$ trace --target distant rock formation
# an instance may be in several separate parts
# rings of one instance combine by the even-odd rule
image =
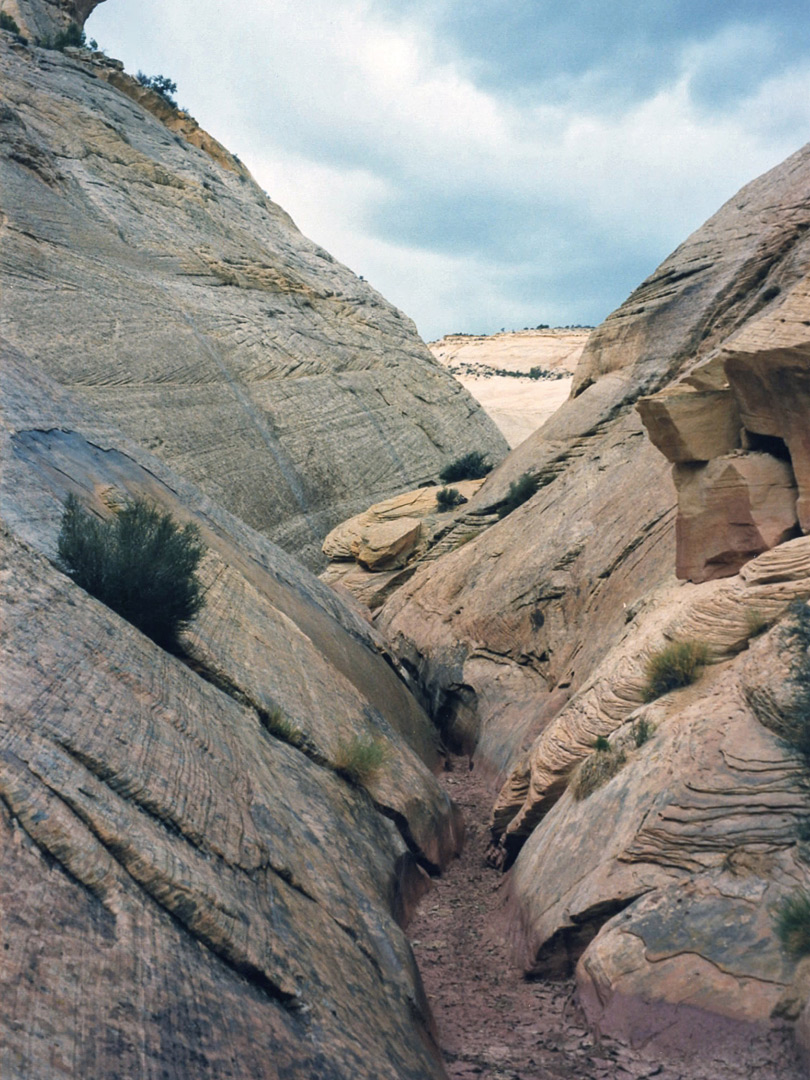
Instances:
[[[504,332],[488,336],[460,334],[448,335],[428,346],[440,364],[450,371],[484,408],[497,424],[512,448],[518,445],[546,421],[568,396],[572,377],[591,330],[558,328]]]
[[[806,1042],[810,1024],[807,982],[777,942],[767,911],[798,886],[810,887],[810,870],[798,853],[798,823],[807,812],[802,766],[752,703],[780,680],[778,629],[735,660],[752,635],[744,610],[769,625],[783,617],[788,601],[810,593],[807,553],[807,439],[810,299],[805,282],[810,256],[810,145],[741,191],[674,253],[589,339],[574,377],[572,397],[493,472],[463,511],[482,526],[469,542],[421,566],[386,602],[375,619],[419,685],[446,739],[503,782],[493,815],[494,856],[511,865],[512,914],[521,955],[528,970],[576,965],[585,1009],[597,1030],[668,1054],[733,1053],[750,1045],[752,1067],[781,1061],[774,1075],[790,1075],[777,1016],[793,1020]],[[723,666],[709,670],[701,683],[652,705],[643,705],[644,659],[668,641],[700,635]],[[578,803],[566,790],[572,774],[600,736],[626,752],[627,766],[591,797]],[[540,490],[497,523],[511,485],[528,472]],[[636,750],[632,725],[646,714],[657,729],[651,743]],[[633,405],[640,397],[650,435],[674,463],[677,492],[667,458],[652,445]],[[696,580],[731,574],[702,584],[676,583],[676,535],[679,571]]]
[[[362,280],[300,234],[288,216],[259,189],[242,164],[187,116],[122,71],[120,64],[83,49],[61,52],[24,46],[6,32],[0,42],[0,200],[2,239],[0,330],[14,346],[37,357],[49,374],[223,505],[313,566],[322,564],[321,541],[332,527],[381,498],[435,479],[443,466],[465,451],[482,448],[499,461],[507,444],[477,403],[434,362],[411,322]],[[52,30],[67,16],[80,20],[89,7],[20,0],[21,17],[50,20]]]

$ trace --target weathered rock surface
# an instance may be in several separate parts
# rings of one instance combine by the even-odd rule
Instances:
[[[405,581],[416,568],[417,562],[456,526],[457,507],[445,510],[438,506],[437,494],[441,487],[429,486],[388,498],[333,529],[324,540],[323,551],[330,561],[320,578],[331,585],[349,593],[372,611],[380,606],[391,592]],[[457,482],[451,486],[461,497],[463,506],[482,485],[483,479]]]
[[[746,1052],[766,1036],[784,999],[791,997],[796,968],[782,950],[771,925],[774,906],[798,887],[810,885],[810,870],[798,853],[797,826],[808,814],[803,764],[759,719],[750,702],[751,688],[760,695],[771,685],[777,698],[785,682],[784,647],[777,629],[732,663],[708,673],[700,693],[671,694],[654,712],[656,727],[651,740],[635,750],[628,730],[615,736],[614,745],[624,741],[630,760],[612,780],[579,803],[567,792],[532,834],[517,861],[510,886],[520,899],[521,941],[527,966],[535,970],[564,970],[576,962],[581,1001],[593,1028],[670,1058]],[[799,1075],[776,1069],[767,1075]]]
[[[725,1046],[716,1061],[746,1044],[763,1076],[776,1075],[759,1052],[781,1042],[769,1016],[794,977],[771,928],[767,905],[808,879],[796,855],[796,823],[808,812],[799,765],[750,710],[751,690],[740,657],[756,622],[779,620],[792,598],[810,594],[809,540],[799,536],[725,572],[739,575],[695,585],[674,582],[676,496],[667,461],[650,443],[631,404],[685,377],[659,419],[662,428],[677,409],[684,430],[665,436],[681,471],[739,468],[737,492],[712,521],[760,534],[755,544],[721,542],[749,555],[790,535],[790,465],[776,442],[787,446],[801,497],[802,450],[790,400],[804,401],[802,359],[810,310],[804,277],[810,254],[810,146],[746,188],[673,254],[590,338],[574,379],[573,397],[499,465],[464,511],[489,523],[512,482],[528,471],[540,484],[534,497],[461,548],[419,568],[386,602],[376,620],[422,688],[449,741],[475,752],[476,765],[506,778],[492,822],[507,865],[516,855],[511,884],[520,942],[529,966],[575,961],[601,924],[617,915],[588,950],[580,968],[581,995],[592,1023],[605,1033],[678,1053],[676,1042]],[[703,683],[643,706],[645,659],[673,638],[705,638],[714,664]],[[632,747],[631,724],[643,715],[661,729],[608,785],[580,804],[564,793],[570,774],[601,734]],[[679,911],[678,899],[694,908],[694,950]]]
[[[776,442],[776,453],[783,443],[789,454],[799,490],[797,512],[802,531],[810,532],[810,428],[807,421],[810,404],[810,332],[808,328],[810,304],[810,279],[806,278],[785,296],[779,306],[748,326],[725,345],[721,352],[728,378],[739,403],[742,422],[756,446],[759,435]]]
[[[460,843],[454,809],[426,766],[437,762],[430,724],[381,655],[373,631],[289,557],[103,423],[45,375],[34,358],[3,350],[2,503],[2,721],[0,732],[0,921],[5,951],[0,969],[0,1070],[5,1080],[158,1075],[174,1078],[269,1077],[442,1077],[419,979],[401,927],[432,872],[449,860]],[[169,655],[59,572],[52,563],[63,501],[70,491],[101,515],[126,495],[148,496],[181,520],[198,522],[208,549],[202,569],[208,601],[187,638],[193,662]],[[342,741],[371,736],[386,741],[390,757],[366,791],[351,787],[330,768]],[[300,749],[274,737],[261,719],[278,708],[302,734]]]
[[[652,397],[640,399],[637,406],[651,442],[673,463],[706,462],[741,447],[741,423],[736,401],[730,388],[699,390],[687,384],[679,384],[665,389]]]
[[[411,322],[368,285],[299,233],[288,216],[256,186],[246,169],[194,123],[102,57],[75,49],[69,54],[23,46],[6,33],[0,41],[0,282],[3,293],[0,333],[38,359],[52,376],[221,504],[312,565],[323,565],[319,546],[329,529],[380,498],[436,478],[442,466],[470,448],[484,449],[497,461],[507,447],[497,429],[469,395],[433,360]]]
[[[59,33],[65,31],[73,24],[82,27],[91,13],[103,0],[2,0],[0,10],[12,17],[19,27],[22,34],[37,43],[52,41]]]
[[[791,465],[768,454],[738,451],[702,464],[675,465],[673,477],[678,495],[678,514],[676,522],[676,576],[696,583],[736,573],[751,558],[797,535],[799,530],[796,513],[797,490]]]
[[[493,834],[513,853],[561,795],[576,764],[589,754],[597,737],[610,735],[637,713],[644,701],[647,660],[673,640],[703,641],[708,647],[711,663],[723,662],[743,650],[761,622],[770,626],[785,613],[791,601],[810,594],[810,538],[801,537],[768,552],[747,564],[744,574],[695,587],[665,586],[650,595],[581,691],[557,713],[520,762],[501,791],[493,812]],[[644,707],[644,715],[655,725],[659,711],[668,712],[669,704],[660,702]],[[680,692],[685,695],[699,694],[699,687]]]
[[[496,423],[511,447],[517,446],[545,422],[568,397],[572,375],[590,333],[589,329],[547,329],[501,333],[488,336],[449,335],[428,346],[440,364],[450,371],[481,405]],[[539,379],[528,378],[532,368],[540,368],[550,374]]]
[[[774,317],[795,291],[797,312],[803,303],[805,270],[810,254],[810,147],[806,147],[772,171],[746,187],[676,251],[589,339],[575,376],[574,395],[536,432],[507,457],[464,509],[468,520],[478,514],[484,521],[505,498],[511,482],[530,471],[541,487],[531,500],[461,548],[421,568],[386,603],[378,619],[400,655],[420,674],[426,699],[451,729],[455,714],[463,712],[465,728],[481,732],[478,753],[481,765],[504,770],[560,708],[560,696],[580,688],[604,657],[604,644],[622,633],[626,612],[673,573],[676,494],[664,459],[649,442],[631,403],[700,368],[697,386],[719,386],[718,376],[705,369],[706,361],[752,319]],[[525,689],[519,700],[496,690],[505,683],[519,683]],[[790,322],[799,334],[798,313]]]

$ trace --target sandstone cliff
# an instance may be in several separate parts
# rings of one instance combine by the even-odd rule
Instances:
[[[358,277],[300,234],[288,216],[259,189],[241,163],[186,116],[121,71],[120,64],[85,50],[54,51],[22,45],[10,32],[0,33],[0,329],[11,343],[37,357],[49,374],[227,508],[313,565],[321,562],[320,543],[331,527],[379,498],[435,478],[442,465],[475,446],[499,459],[507,447],[496,428],[468,394],[434,362],[411,322]],[[79,23],[93,5],[40,0],[2,0],[35,41],[54,35],[69,16]]]
[[[577,966],[583,1003],[596,1028],[666,1053],[716,1051],[718,1063],[754,1038],[761,1049],[773,1036],[771,1012],[798,1017],[805,999],[791,988],[796,966],[783,954],[770,923],[774,903],[810,878],[798,848],[797,827],[807,810],[802,768],[787,746],[764,726],[751,700],[776,679],[779,630],[747,654],[746,610],[762,608],[769,625],[780,619],[791,599],[810,594],[806,532],[807,298],[805,276],[810,258],[810,146],[739,193],[685,243],[591,336],[574,377],[572,396],[544,427],[513,451],[463,510],[457,531],[479,524],[479,535],[423,566],[386,602],[377,620],[416,679],[447,740],[471,752],[501,786],[492,818],[493,857],[510,866],[511,914],[519,953],[529,971]],[[664,643],[685,635],[703,637],[718,668],[699,686],[654,706],[643,706],[644,660]],[[679,503],[668,460],[650,441],[633,402],[660,391],[660,430],[678,470],[708,470],[686,550],[682,521],[699,496]],[[564,793],[575,766],[591,753],[596,737],[609,737],[629,762],[613,781],[582,803]],[[679,554],[713,542],[737,555],[722,562],[725,579],[698,585],[676,581],[676,531]],[[538,482],[538,493],[499,522],[493,517],[512,483],[528,471]],[[647,708],[658,731],[648,746],[634,751],[631,730]],[[730,547],[717,528],[720,520],[738,537]],[[700,398],[702,423],[691,422]],[[722,442],[732,430],[735,450]]]
[[[429,722],[391,669],[369,627],[289,557],[111,428],[49,379],[35,359],[4,345],[2,451],[2,722],[0,732],[0,922],[5,950],[0,968],[0,1070],[4,1078],[214,1077],[441,1077],[429,1015],[402,925],[431,875],[447,862],[460,843],[454,809],[431,775],[438,760]],[[58,571],[51,562],[65,498],[70,492],[102,516],[123,496],[146,496],[184,521],[198,522],[208,549],[202,571],[208,602],[186,639],[190,660],[169,655]],[[381,739],[388,748],[387,764],[365,789],[353,787],[333,770],[341,742],[357,736]],[[271,725],[277,708],[302,735],[290,745]]]

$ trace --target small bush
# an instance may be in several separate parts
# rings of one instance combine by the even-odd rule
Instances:
[[[632,738],[637,749],[645,744],[652,736],[654,732],[654,726],[644,717],[640,717],[632,723]]]
[[[600,752],[610,752],[611,750],[610,744],[608,740],[605,736],[600,735],[595,739],[593,746],[595,751]]]
[[[277,707],[270,710],[261,708],[257,709],[260,721],[265,730],[274,737],[295,747],[301,747],[305,741],[304,733],[284,714],[282,710]]]
[[[146,88],[158,93],[166,102],[176,108],[177,104],[176,100],[173,95],[177,92],[177,87],[176,83],[167,77],[162,75],[148,76],[141,71],[138,71],[136,77],[139,83]]]
[[[573,796],[578,802],[586,798],[616,775],[626,763],[626,756],[623,750],[615,752],[608,746],[608,750],[598,749],[582,761],[576,770],[571,782],[571,788]]]
[[[20,33],[19,27],[15,19],[6,12],[0,12],[0,30],[7,31],[19,35]]]
[[[58,541],[59,564],[76,583],[126,619],[161,646],[172,649],[178,646],[179,635],[204,605],[203,589],[195,572],[205,551],[196,525],[179,526],[172,517],[141,499],[130,500],[112,520],[103,521],[85,512],[71,495],[67,501]]]
[[[493,466],[488,460],[485,454],[479,451],[471,451],[447,465],[439,474],[441,480],[447,484],[468,479],[481,479],[491,471]]]
[[[335,771],[355,786],[365,786],[374,779],[388,759],[387,745],[381,740],[372,737],[356,736],[349,740],[339,742],[334,764]]]
[[[781,902],[776,911],[775,920],[776,933],[787,953],[797,959],[810,954],[810,891],[798,890]]]
[[[67,47],[73,47],[80,48],[85,46],[86,42],[86,36],[83,30],[75,23],[70,23],[68,27],[64,30],[59,32],[53,42],[52,47],[57,50],[62,51]]]
[[[450,510],[469,501],[455,488],[451,487],[443,487],[437,491],[436,495],[437,505],[440,510]]]
[[[507,494],[504,504],[498,509],[498,516],[502,519],[531,498],[537,491],[539,487],[537,479],[530,473],[526,471],[517,480],[511,482]]]
[[[708,647],[704,642],[695,640],[673,642],[650,657],[645,668],[646,684],[644,690],[644,701],[651,701],[671,691],[691,684],[699,678],[708,660]]]

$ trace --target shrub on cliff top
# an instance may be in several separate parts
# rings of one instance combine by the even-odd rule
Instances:
[[[58,557],[61,566],[76,583],[111,608],[162,647],[177,649],[180,634],[204,605],[203,589],[195,572],[205,551],[195,524],[179,526],[171,516],[141,499],[130,500],[112,520],[104,521],[85,512],[73,496],[69,495],[58,539]]]
[[[645,701],[651,701],[673,690],[689,685],[698,679],[708,660],[708,647],[704,642],[695,640],[675,641],[650,656],[645,667],[646,682],[643,694]]]
[[[480,479],[487,475],[493,467],[489,462],[485,454],[480,451],[472,451],[456,459],[445,467],[439,474],[441,480],[447,484],[469,479]]]
[[[162,75],[148,76],[139,70],[136,75],[137,80],[142,86],[155,92],[161,96],[166,102],[176,108],[177,103],[173,95],[177,92],[177,84],[167,77]]]

